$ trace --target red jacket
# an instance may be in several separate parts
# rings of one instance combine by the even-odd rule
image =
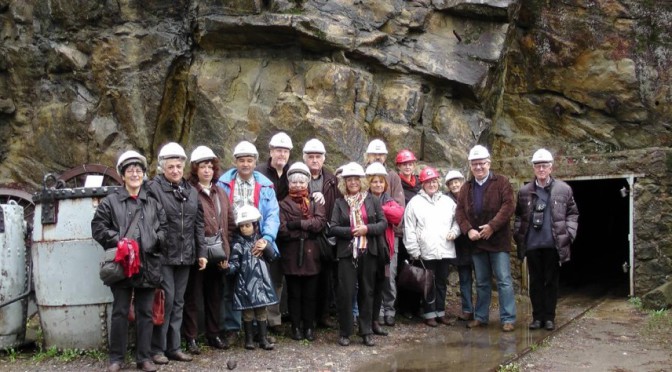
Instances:
[[[400,225],[403,219],[404,207],[401,206],[386,193],[383,193],[380,198],[383,211],[388,223],[385,233],[385,238],[389,248],[390,254],[390,259],[394,254],[394,245],[395,233],[394,228]]]

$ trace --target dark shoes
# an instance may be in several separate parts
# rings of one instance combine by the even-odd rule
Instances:
[[[209,346],[217,349],[224,350],[228,349],[229,345],[220,339],[221,338],[217,336],[215,337],[211,337],[207,339],[207,342]]]
[[[260,340],[259,341],[259,347],[265,350],[273,350],[274,348],[274,343],[270,342],[267,337],[268,333],[268,325],[267,321],[258,321],[258,327]]]
[[[372,330],[374,334],[382,336],[387,336],[388,334],[380,325],[379,323],[374,321],[373,323],[372,321]]]
[[[154,364],[160,365],[164,365],[169,363],[169,359],[165,356],[162,354],[157,354],[152,356],[152,360]]]
[[[109,364],[107,370],[109,372],[117,372],[121,370],[121,364],[118,362],[113,362]]]
[[[553,321],[549,320],[547,320],[544,325],[544,328],[549,331],[551,331],[555,329],[555,325]]]
[[[172,360],[184,362],[191,362],[193,359],[193,357],[185,353],[180,350],[179,350],[174,353],[166,353],[166,357],[170,360]]]
[[[447,326],[451,326],[454,324],[454,320],[449,318],[448,316],[441,316],[443,317],[438,317],[435,319],[437,323],[442,324]]]
[[[540,320],[533,320],[528,326],[529,329],[531,330],[535,330],[540,329],[542,325]]]
[[[479,321],[480,320],[475,319],[470,321],[469,321],[466,326],[468,328],[472,328],[483,327],[487,326],[487,323]]]
[[[294,340],[299,341],[303,340],[304,336],[300,328],[296,327],[294,327],[293,329],[292,327],[291,338]]]
[[[305,339],[311,342],[315,340],[313,328],[307,328],[304,333]]]
[[[248,350],[252,350],[256,348],[256,346],[254,342],[254,329],[253,322],[249,321],[251,322],[243,322],[243,325],[245,337],[245,342],[244,347]]]
[[[375,342],[374,344],[372,335],[368,334],[370,335],[364,335],[362,336],[363,342],[364,345],[370,347],[375,346]]]
[[[470,313],[464,312],[457,316],[458,321],[459,320],[464,321],[469,321],[474,319],[474,317],[473,313]]]
[[[350,344],[350,339],[348,337],[342,336],[341,336],[338,341],[339,345],[344,346],[349,346]]]
[[[158,369],[155,364],[150,361],[145,361],[136,364],[137,369],[148,372],[153,372],[158,370]]]
[[[201,352],[200,348],[197,343],[195,339],[187,339],[186,342],[187,350],[190,354],[199,355]]]
[[[430,319],[425,319],[424,322],[427,326],[432,327],[437,327],[438,325],[438,324],[435,318],[428,318]]]
[[[384,315],[384,324],[387,326],[394,327],[395,325],[395,317],[390,315],[386,315],[385,317]]]

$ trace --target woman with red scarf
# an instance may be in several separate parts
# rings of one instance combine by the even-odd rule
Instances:
[[[310,172],[307,166],[301,162],[296,162],[288,169],[289,195],[279,203],[281,225],[278,232],[278,245],[281,255],[281,263],[287,284],[289,313],[292,325],[291,337],[295,340],[314,340],[314,327],[318,281],[318,275],[320,271],[320,251],[316,237],[326,226],[325,206],[310,199],[308,188],[308,183],[310,179]]]

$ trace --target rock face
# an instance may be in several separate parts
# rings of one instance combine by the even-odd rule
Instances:
[[[621,0],[545,1],[539,0],[353,0],[68,0],[34,1],[0,0],[0,183],[39,187],[44,173],[61,171],[87,162],[113,165],[119,152],[134,147],[152,159],[163,142],[178,141],[189,151],[199,144],[209,145],[229,164],[233,146],[243,138],[255,142],[263,156],[270,136],[280,130],[289,132],[295,143],[294,160],[307,139],[317,136],[326,144],[331,169],[349,160],[361,161],[369,139],[382,137],[392,151],[388,164],[399,149],[410,148],[422,161],[439,167],[466,170],[466,151],[477,142],[488,144],[495,155],[495,166],[518,182],[530,176],[527,160],[534,148],[546,146],[566,162],[557,174],[566,177],[606,174],[605,167],[621,175],[624,168],[646,176],[638,180],[636,190],[637,293],[661,286],[672,270],[671,233],[662,237],[652,232],[649,222],[670,229],[670,222],[658,217],[672,212],[669,193],[671,164],[669,148],[672,137],[671,39],[672,5],[668,2]],[[655,211],[648,203],[655,199]]]

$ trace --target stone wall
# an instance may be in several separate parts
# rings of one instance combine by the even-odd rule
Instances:
[[[668,2],[624,0],[378,0],[116,0],[0,0],[0,184],[18,183],[35,190],[45,173],[61,171],[85,163],[113,164],[119,152],[134,147],[153,160],[159,146],[176,139],[189,150],[202,143],[211,147],[229,164],[233,145],[243,138],[255,142],[263,154],[271,134],[282,129],[291,134],[299,149],[307,138],[318,137],[327,144],[327,165],[333,168],[348,160],[361,160],[368,140],[382,137],[393,151],[410,147],[422,161],[442,168],[457,167],[466,172],[466,151],[477,142],[489,145],[501,170],[515,180],[528,177],[527,160],[533,150],[543,145],[568,162],[557,170],[560,175],[598,175],[630,169],[646,175],[636,183],[637,294],[661,285],[671,273],[669,232],[669,214],[668,185],[672,161],[667,160],[672,135],[671,40],[672,5]]]

